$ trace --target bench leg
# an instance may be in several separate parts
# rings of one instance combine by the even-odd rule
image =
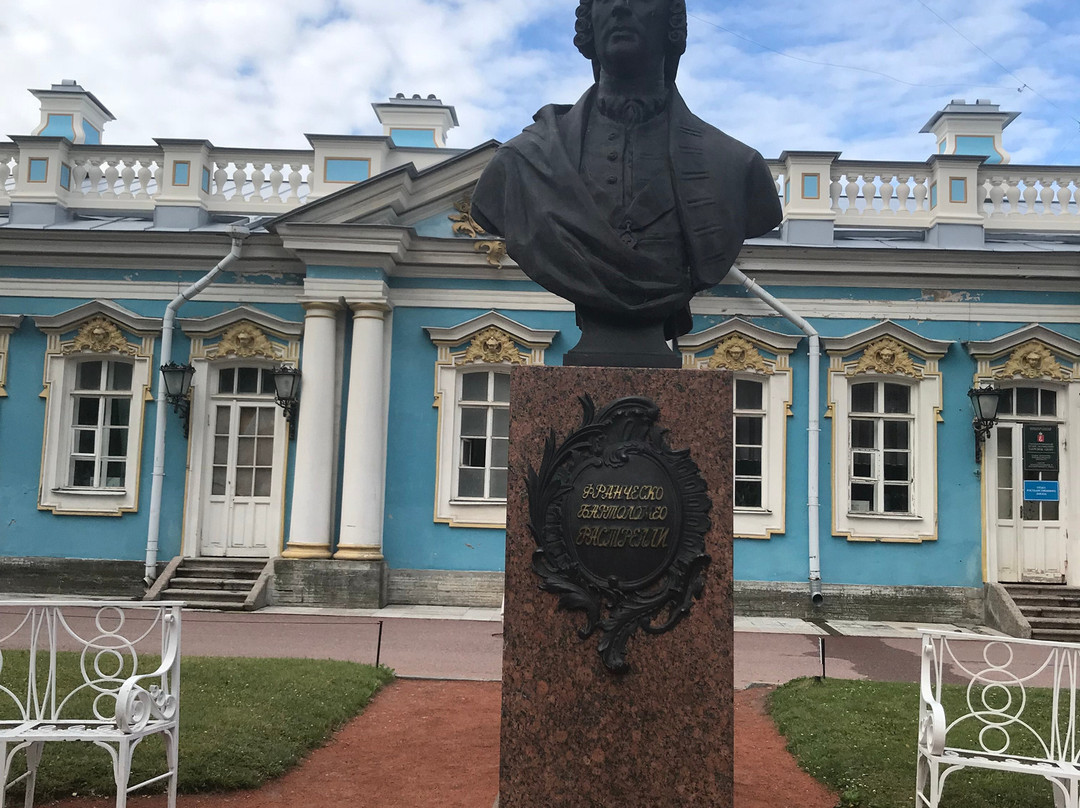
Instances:
[[[39,741],[30,744],[26,750],[28,776],[25,782],[25,789],[24,808],[33,808],[36,784],[36,773],[43,753],[44,742]]]
[[[119,741],[114,759],[114,777],[117,789],[116,808],[126,808],[127,804],[128,786],[131,770],[133,749],[128,739]]]
[[[917,757],[916,786],[916,798],[915,802],[916,808],[937,808],[940,797],[940,764],[930,760],[920,752]]]
[[[1051,782],[1054,799],[1055,808],[1076,808],[1080,807],[1080,785],[1077,780],[1064,778],[1050,777],[1045,778]]]
[[[9,769],[9,764],[7,752],[7,742],[0,742],[0,808],[4,808],[6,803],[7,784]]]
[[[171,731],[165,732],[165,743],[168,767],[171,776],[168,780],[168,808],[175,808],[176,803],[178,780],[178,726]]]

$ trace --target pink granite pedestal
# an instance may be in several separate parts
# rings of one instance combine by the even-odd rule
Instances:
[[[522,367],[513,369],[511,384],[510,479],[508,495],[500,786],[499,808],[674,808],[731,806],[733,773],[731,384],[729,374],[712,371],[571,367]],[[627,647],[628,674],[611,674],[597,652],[599,633],[583,641],[576,632],[584,623],[582,613],[559,611],[557,596],[540,590],[530,562],[536,546],[528,528],[528,504],[525,488],[526,469],[539,469],[546,435],[554,427],[560,442],[581,423],[582,411],[577,396],[588,393],[599,410],[619,398],[642,395],[658,404],[672,449],[689,449],[707,484],[712,503],[705,550],[713,559],[705,573],[704,593],[681,623],[663,635],[634,634]]]

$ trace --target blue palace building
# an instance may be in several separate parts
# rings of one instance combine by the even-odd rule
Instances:
[[[438,98],[402,95],[373,105],[384,130],[372,135],[307,135],[309,149],[280,151],[217,146],[208,141],[162,138],[145,145],[105,145],[111,113],[92,93],[69,80],[38,91],[41,119],[28,134],[0,141],[0,592],[182,598],[194,603],[250,608],[273,604],[373,607],[387,604],[500,605],[504,559],[510,371],[515,365],[557,365],[579,336],[572,306],[529,280],[470,215],[470,191],[499,144],[447,148],[457,112]],[[768,160],[786,218],[774,232],[747,242],[729,279],[693,300],[694,330],[677,343],[686,372],[730,372],[734,381],[734,572],[737,610],[745,614],[827,614],[914,620],[947,617],[1026,631],[1009,595],[1017,584],[1080,587],[1080,167],[1012,164],[1004,131],[1016,116],[987,101],[953,101],[928,119],[925,162],[849,161],[836,152],[787,151]]]

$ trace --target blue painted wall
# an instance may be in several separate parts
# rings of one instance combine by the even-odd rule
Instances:
[[[152,469],[156,403],[145,402],[141,455],[138,511],[118,516],[57,515],[37,507],[40,478],[46,400],[41,397],[47,336],[36,328],[30,315],[9,339],[7,397],[0,399],[0,556],[36,556],[99,559],[142,560],[145,556]],[[164,561],[180,552],[188,443],[183,437],[180,420],[167,406],[166,451],[159,558]],[[0,296],[0,312],[33,315],[58,314],[88,301],[83,298],[18,298]],[[180,308],[181,317],[207,317],[235,307],[241,303],[195,301]],[[167,301],[120,299],[115,303],[139,315],[161,317]],[[294,321],[302,320],[304,310],[298,305],[256,305],[263,311]],[[189,356],[190,342],[178,327],[174,334],[173,359],[183,361]],[[50,272],[51,277],[102,277],[102,272],[70,270]],[[154,368],[160,364],[161,340],[155,340]],[[291,477],[286,492],[286,509],[291,504]],[[161,274],[147,273],[146,279],[161,280]],[[20,271],[5,269],[5,275],[18,276]],[[294,447],[290,444],[290,468]]]

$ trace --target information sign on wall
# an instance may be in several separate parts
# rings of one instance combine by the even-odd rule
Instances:
[[[1059,471],[1059,450],[1058,425],[1025,424],[1023,430],[1024,443],[1023,448],[1023,459],[1025,471]]]

